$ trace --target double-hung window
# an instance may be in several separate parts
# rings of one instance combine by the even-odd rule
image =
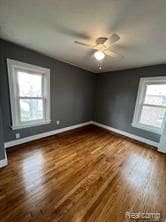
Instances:
[[[142,129],[150,131],[156,133],[161,134],[164,124],[166,112],[166,77],[153,77],[151,78],[141,78],[140,81],[137,98],[134,115],[132,126]]]
[[[9,59],[7,59],[8,73],[9,82],[10,98],[11,107],[12,121],[12,129],[16,129],[34,126],[44,124],[48,124],[50,121],[50,70],[46,68],[41,67],[25,63]]]

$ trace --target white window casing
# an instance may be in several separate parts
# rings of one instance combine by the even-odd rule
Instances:
[[[35,126],[39,125],[48,124],[51,122],[50,115],[50,69],[41,67],[39,66],[29,64],[14,60],[10,59],[7,59],[8,76],[9,84],[10,99],[11,109],[12,122],[12,126],[11,126],[13,130],[23,128]],[[21,96],[19,92],[19,88],[18,73],[20,71],[26,73],[24,74],[39,75],[41,78],[42,83],[41,90],[41,95],[39,96]],[[35,100],[42,101],[42,118],[33,120],[23,121],[21,120],[21,116],[20,112],[21,108],[21,100],[28,100],[30,101]]]
[[[158,84],[156,85],[164,84],[165,86],[166,82],[166,77],[162,76],[163,77],[153,77],[141,78],[140,81],[138,89],[136,102],[133,119],[132,124],[132,126],[137,128],[152,132],[154,133],[161,134],[162,131],[164,126],[164,119],[161,127],[157,127],[150,125],[146,124],[142,124],[140,121],[141,115],[143,108],[143,107],[156,108],[161,108],[166,110],[166,106],[165,105],[161,105],[149,104],[144,103],[144,98],[145,100],[147,86]]]

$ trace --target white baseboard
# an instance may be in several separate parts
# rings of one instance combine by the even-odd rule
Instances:
[[[159,146],[159,143],[153,141],[148,139],[146,139],[142,137],[137,136],[133,134],[131,134],[127,132],[119,130],[115,128],[113,128],[107,125],[102,124],[98,122],[93,121],[90,121],[83,123],[67,127],[61,129],[53,130],[48,132],[42,133],[35,135],[27,137],[24,138],[11,141],[5,143],[5,148],[7,148],[21,144],[32,141],[46,137],[60,133],[71,130],[88,125],[92,124],[108,130],[116,133],[130,138],[144,143],[152,146],[157,147]],[[3,159],[2,161],[4,161]]]
[[[136,140],[140,142],[142,142],[149,145],[156,147],[158,147],[159,143],[153,141],[148,139],[146,139],[142,137],[137,136],[133,134],[131,134],[127,132],[119,130],[115,128],[113,128],[107,125],[102,124],[98,122],[93,121],[92,124],[93,124],[100,127],[116,133],[130,138]]]
[[[158,151],[166,154],[166,146],[164,142],[166,142],[161,139],[160,143],[158,147]],[[165,135],[164,134],[164,136],[165,136]],[[164,139],[165,139],[165,138],[164,137]]]
[[[158,151],[162,153],[165,153],[166,155],[166,149],[163,148],[159,146]]]
[[[27,137],[20,139],[15,140],[7,142],[3,145],[5,145],[5,148],[7,148],[18,145],[28,142],[32,141],[46,137],[54,135],[60,133],[71,130],[81,127],[92,124],[93,122],[91,121],[87,121],[89,122],[86,122],[79,124],[63,128],[54,130],[47,132],[42,133]]]
[[[0,168],[4,167],[8,165],[7,156],[5,152],[5,158],[1,160],[0,161]]]

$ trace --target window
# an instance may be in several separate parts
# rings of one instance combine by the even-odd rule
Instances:
[[[146,130],[160,134],[161,134],[163,127],[165,119],[166,109],[166,77],[156,77],[152,78],[141,78],[138,91],[137,99],[136,103],[134,116],[132,126]]]
[[[15,60],[7,59],[8,71],[9,82],[10,96],[11,107],[12,119],[12,129],[16,129],[28,127],[37,125],[46,124],[50,123],[50,70],[45,68],[20,62]]]

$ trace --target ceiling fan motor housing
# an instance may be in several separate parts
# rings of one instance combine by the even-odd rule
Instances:
[[[103,44],[109,39],[105,37],[100,37],[96,39],[96,44],[98,45]]]

